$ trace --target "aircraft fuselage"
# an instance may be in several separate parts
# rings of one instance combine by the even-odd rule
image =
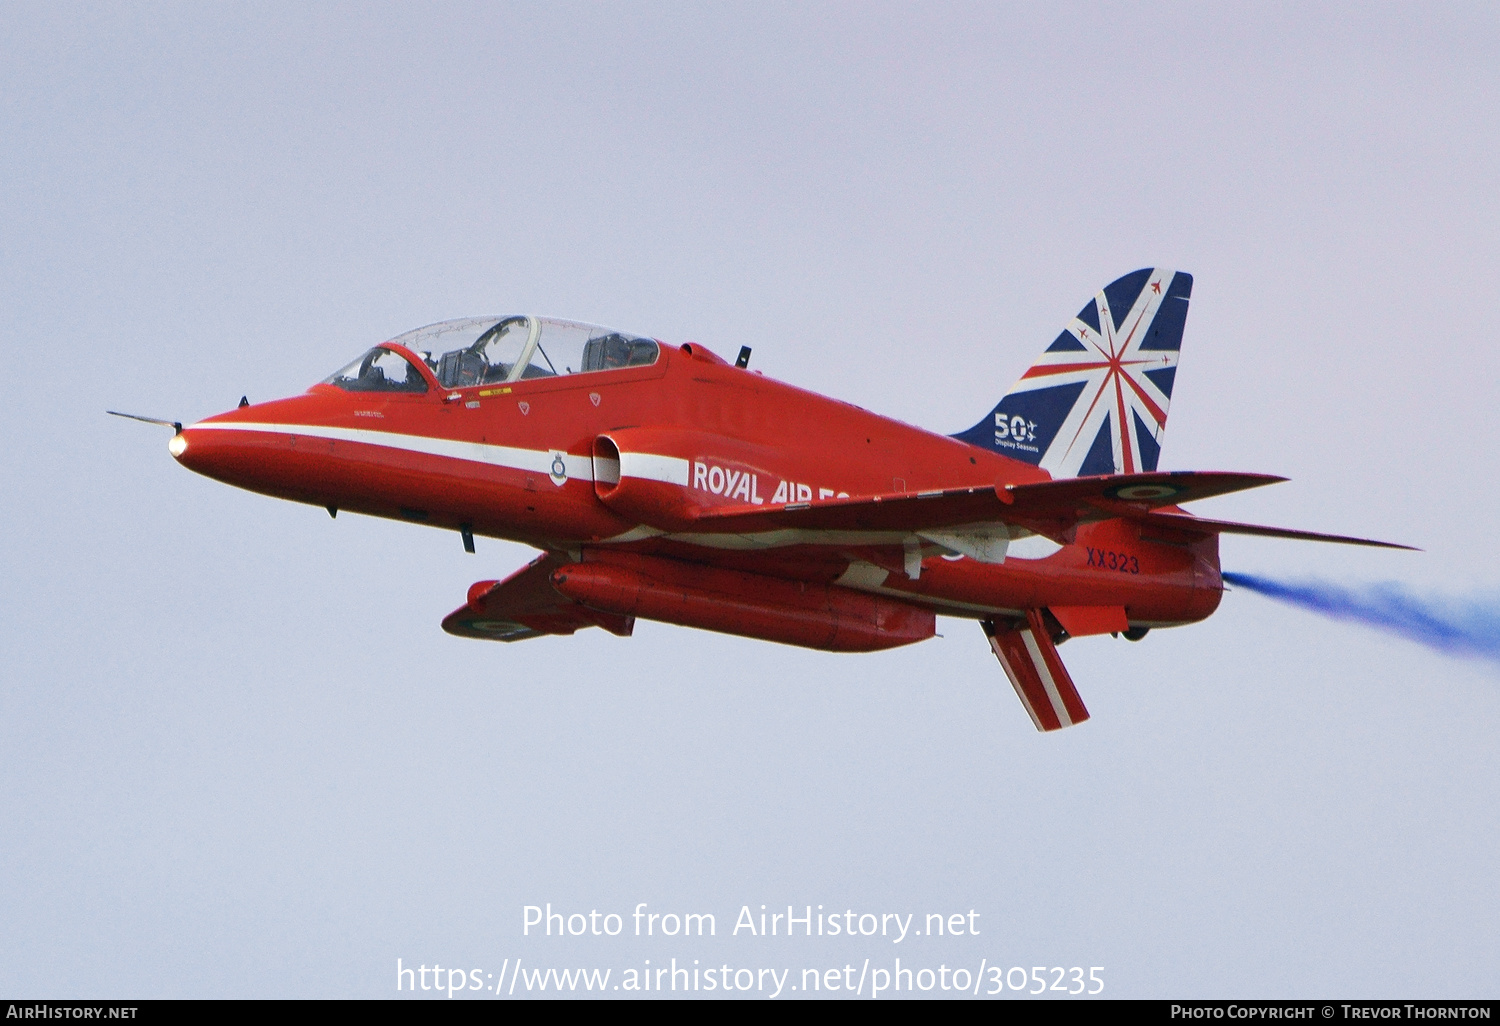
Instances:
[[[903,531],[724,531],[686,519],[680,509],[799,507],[847,497],[916,495],[957,486],[1005,486],[1049,481],[1051,475],[1035,466],[729,365],[698,345],[662,348],[654,364],[444,388],[422,358],[412,355],[426,391],[350,391],[325,382],[299,396],[236,409],[185,428],[172,447],[182,465],[226,483],[297,502],[514,541],[582,560],[628,553],[888,596],[955,616],[983,619],[1046,607],[1123,607],[1132,629],[1199,621],[1213,612],[1221,596],[1216,539],[1146,531],[1125,518],[1079,525],[1058,544],[1039,535],[1012,540],[1004,562],[983,562]],[[600,498],[618,482],[620,453],[600,439],[643,438],[648,454],[672,462],[653,483],[672,493],[659,516]]]

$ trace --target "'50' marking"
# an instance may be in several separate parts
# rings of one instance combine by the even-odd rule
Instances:
[[[1124,553],[1108,550],[1085,547],[1088,554],[1087,565],[1098,569],[1125,573],[1136,574],[1140,572],[1137,557]]]

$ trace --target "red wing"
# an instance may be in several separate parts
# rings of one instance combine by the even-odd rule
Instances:
[[[1071,540],[1069,534],[1075,525],[1120,517],[1137,518],[1160,508],[1285,481],[1274,475],[1222,472],[1156,472],[1078,478],[997,488],[997,498],[1008,505],[1012,512],[999,518],[1060,541]]]
[[[911,532],[987,522],[1002,522],[1017,525],[1057,539],[1079,524],[1143,512],[1156,508],[1278,482],[1285,479],[1266,475],[1211,472],[1164,472],[1158,473],[1102,476],[998,487],[985,486],[829,500],[772,507],[735,506],[701,513],[696,520],[715,531],[756,532],[777,529],[884,531]]]
[[[634,618],[589,609],[559,594],[551,585],[551,574],[568,563],[550,554],[545,554],[501,582],[479,582],[471,587],[468,602],[442,620],[442,628],[450,634],[487,640],[516,641],[547,634],[570,635],[580,628],[598,626],[625,637],[632,633]]]
[[[1406,549],[1410,546],[1352,537],[1197,518],[1169,508],[1183,503],[1283,481],[1279,476],[1223,472],[1154,472],[1142,474],[1096,476],[990,488],[986,486],[828,500],[771,507],[728,507],[700,513],[696,521],[715,531],[755,532],[778,529],[915,532],[996,522],[1018,526],[1066,544],[1072,540],[1072,530],[1080,524],[1115,518],[1131,519],[1145,526],[1198,536],[1228,533]]]

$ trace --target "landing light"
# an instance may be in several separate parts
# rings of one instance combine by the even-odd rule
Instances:
[[[187,448],[187,440],[183,434],[174,434],[168,444],[169,451],[174,458],[180,458]]]

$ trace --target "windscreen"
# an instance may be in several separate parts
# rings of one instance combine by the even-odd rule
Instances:
[[[352,392],[382,392],[425,393],[428,389],[427,381],[413,364],[398,351],[376,346],[328,378],[324,382]]]

